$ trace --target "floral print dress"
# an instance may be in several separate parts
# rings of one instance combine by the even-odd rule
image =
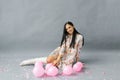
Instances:
[[[82,48],[83,38],[83,36],[79,34],[76,35],[75,43],[75,47],[74,48],[70,48],[69,46],[72,40],[72,34],[71,36],[67,36],[66,39],[66,45],[65,47],[65,43],[64,41],[61,47],[57,47],[56,49],[52,51],[50,55],[53,55],[62,54],[63,56],[61,60],[59,65],[57,66],[60,68],[62,68],[67,65],[71,65],[72,67],[73,63],[77,62],[76,61],[76,57],[79,57],[80,53],[80,49]]]

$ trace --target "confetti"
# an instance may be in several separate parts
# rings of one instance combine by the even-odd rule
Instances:
[[[6,68],[0,67],[0,72],[4,72],[8,71]]]
[[[101,73],[104,75],[107,73],[103,72]]]

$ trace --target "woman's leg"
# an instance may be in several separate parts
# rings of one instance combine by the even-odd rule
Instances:
[[[23,66],[35,64],[36,61],[42,61],[44,63],[48,63],[46,61],[47,57],[39,57],[41,58],[37,58],[25,60],[20,63],[20,66]]]
[[[53,63],[55,59],[56,60],[58,56],[58,54],[51,54],[53,55],[49,55],[46,60],[48,64],[49,63]]]
[[[23,66],[35,64],[36,61],[42,61],[44,63],[53,63],[53,61],[57,59],[58,54],[53,54],[55,55],[51,55],[47,57],[43,57],[30,59],[22,61],[20,64],[20,66]]]
[[[43,57],[31,59],[25,60],[20,63],[21,67],[22,66],[28,65],[35,64],[36,61],[41,61],[45,63],[50,63],[54,61],[55,59],[56,61],[56,59],[58,55],[59,54],[55,54],[58,53],[58,52],[60,48],[59,46],[58,48],[57,48],[50,53],[52,54],[47,57]]]
[[[53,50],[47,58],[47,63],[53,63],[54,61],[55,60],[56,60],[59,54],[58,53],[60,49],[60,47],[57,47],[57,48]]]

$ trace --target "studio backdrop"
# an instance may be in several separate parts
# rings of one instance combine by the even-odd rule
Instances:
[[[84,35],[85,40],[85,44],[84,49],[120,49],[120,0],[0,0],[0,50],[17,50],[15,49],[21,50],[28,49],[26,50],[35,49],[41,49],[54,48],[60,45],[60,42],[62,38],[63,28],[65,22],[70,21],[74,23],[75,27],[78,31]]]

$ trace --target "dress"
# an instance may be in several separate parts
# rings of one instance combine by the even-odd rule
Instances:
[[[62,54],[63,56],[61,60],[60,59],[60,64],[57,66],[60,68],[62,68],[67,65],[71,65],[72,67],[73,63],[77,62],[76,61],[76,56],[79,57],[80,53],[80,49],[82,48],[83,38],[83,36],[79,34],[76,35],[75,44],[75,48],[69,48],[69,46],[72,40],[72,35],[70,36],[66,36],[66,51],[65,50],[65,43],[64,41],[61,47],[57,47],[56,49],[52,51],[50,55]],[[67,53],[64,52],[66,52],[67,50]]]

